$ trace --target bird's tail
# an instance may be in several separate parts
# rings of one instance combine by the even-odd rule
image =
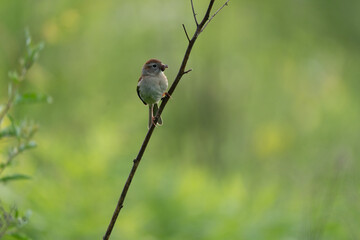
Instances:
[[[155,104],[149,104],[149,117],[148,128],[150,128],[153,123],[153,118],[156,114],[158,110],[158,106],[155,102]],[[157,123],[157,125],[161,126],[163,123],[162,119],[160,116]]]
[[[155,103],[153,109],[153,115],[155,116],[158,110],[158,104]],[[157,125],[161,126],[163,123],[161,116],[160,116],[158,120]]]

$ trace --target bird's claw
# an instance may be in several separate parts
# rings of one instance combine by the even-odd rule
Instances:
[[[165,97],[166,96],[170,99],[171,99],[171,95],[167,92],[166,92],[163,94],[162,101]]]

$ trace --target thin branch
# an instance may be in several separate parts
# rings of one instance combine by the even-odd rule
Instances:
[[[216,11],[206,23],[203,28],[202,28],[200,32],[202,32],[213,18],[222,10],[222,8],[226,7],[224,6],[228,6],[228,4],[229,0],[228,0]]]
[[[0,116],[0,125],[3,119],[9,111],[11,108],[13,104],[13,102],[14,100],[19,87],[19,86],[18,82],[11,91],[7,102],[4,109],[1,111]]]
[[[189,42],[190,42],[190,38],[189,37],[186,29],[184,24],[182,24],[184,31]]]
[[[7,160],[3,163],[2,164],[0,167],[0,176],[2,173],[5,169],[6,168],[10,165],[13,159],[23,151],[19,151],[19,145],[21,144],[18,144],[18,146],[11,150],[11,151],[8,156]]]
[[[0,165],[0,176],[8,166],[12,164],[13,159],[23,152],[26,151],[27,147],[29,144],[31,137],[25,141],[19,140],[16,146],[11,149],[8,155],[8,157],[6,161]],[[35,133],[36,129],[34,132]]]
[[[159,108],[153,120],[154,124],[151,125],[147,133],[140,149],[137,156],[133,161],[133,166],[130,172],[121,194],[106,232],[102,240],[108,240],[111,234],[113,228],[117,219],[119,213],[123,206],[124,201],[133,178],[136,171],[144,153],[154,130],[155,126],[165,107],[176,87],[184,74],[189,73],[192,69],[185,71],[185,68],[189,58],[192,49],[197,38],[204,28],[204,25],[208,23],[209,18],[211,10],[213,6],[215,0],[210,0],[210,2],[206,12],[200,24],[197,22],[192,0],[191,1],[192,7],[195,21],[197,25],[197,28],[192,38],[188,38],[189,42],[183,59],[180,67],[172,85],[163,99]],[[186,32],[184,25],[183,25],[185,32]]]
[[[196,15],[193,4],[193,0],[191,0],[191,5],[194,18],[196,25],[199,26],[196,16]]]
[[[183,73],[186,74],[192,71],[192,69],[190,69],[186,71]]]
[[[4,109],[0,112],[0,124],[1,124],[3,119],[9,111],[11,108],[15,99],[19,86],[19,85],[24,79],[27,72],[27,70],[24,66],[21,71],[21,74],[18,78],[18,82],[14,84],[14,85],[11,90],[9,94],[9,97]]]

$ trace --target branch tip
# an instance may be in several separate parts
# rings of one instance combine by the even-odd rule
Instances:
[[[227,0],[212,16],[207,20],[205,24],[200,31],[201,32],[202,32],[214,17],[226,6],[228,6],[228,2],[231,0]]]
[[[183,74],[186,74],[192,71],[192,69],[190,69],[186,71],[185,70]]]
[[[199,26],[196,16],[198,14],[196,14],[194,9],[193,0],[191,0],[191,5],[194,18],[196,25]]]
[[[189,42],[190,42],[190,38],[189,37],[186,29],[184,24],[182,24],[184,31]]]

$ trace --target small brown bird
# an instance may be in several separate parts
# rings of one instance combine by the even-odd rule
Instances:
[[[168,82],[167,78],[163,72],[164,72],[167,67],[168,69],[168,65],[164,64],[159,60],[155,59],[149,59],[144,65],[142,69],[142,75],[138,81],[137,88],[137,93],[142,102],[146,105],[149,105],[149,119],[148,128],[150,128],[153,123],[154,117],[158,109],[158,103],[165,94],[168,86]],[[161,116],[158,120],[158,125],[162,125],[162,121]]]

